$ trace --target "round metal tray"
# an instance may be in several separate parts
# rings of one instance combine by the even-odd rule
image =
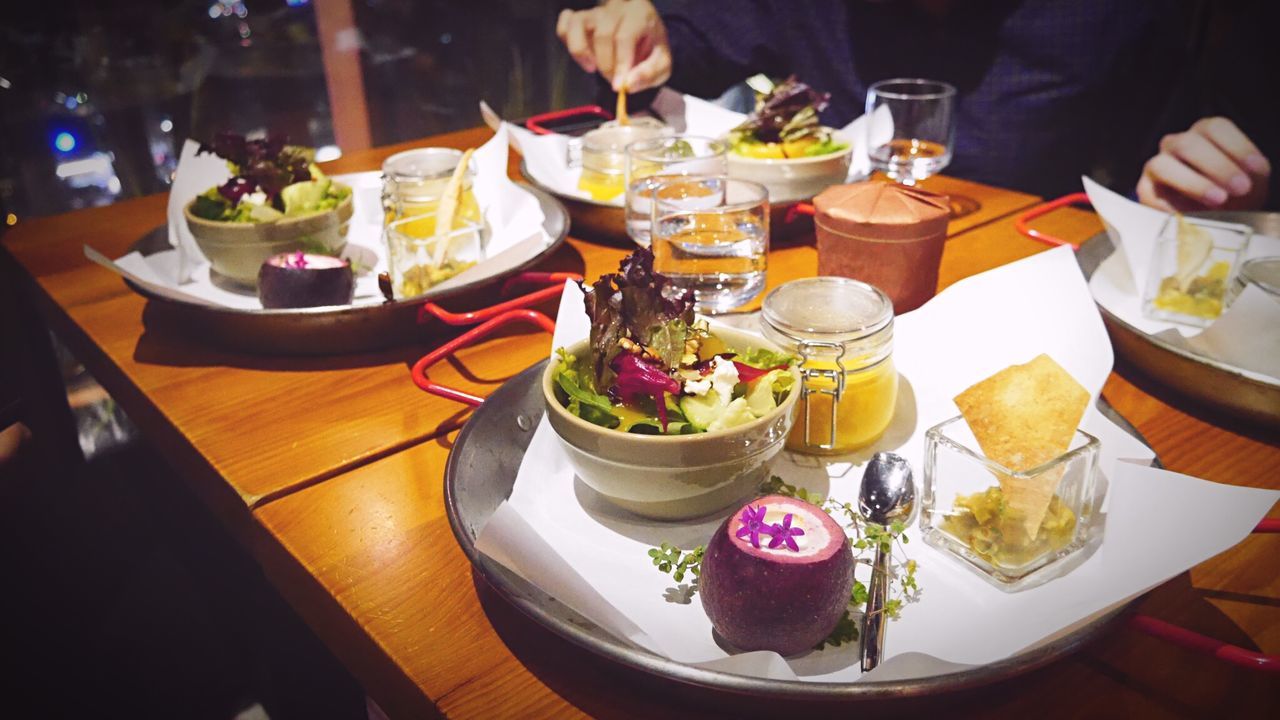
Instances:
[[[1104,321],[1116,349],[1125,359],[1160,382],[1199,402],[1233,415],[1264,425],[1280,422],[1280,382],[1267,382],[1248,375],[1236,367],[1173,345],[1158,337],[1147,334],[1099,306]],[[1224,212],[1195,213],[1200,217],[1250,225],[1259,234],[1280,238],[1280,213],[1246,212]],[[1076,256],[1087,279],[1091,277],[1101,263],[1113,253],[1114,246],[1104,231],[1091,238],[1080,246]]]
[[[497,282],[538,263],[556,251],[567,237],[570,220],[566,208],[548,192],[525,185],[525,189],[536,197],[544,213],[543,227],[553,241],[534,257],[511,271],[476,280],[427,297],[423,296],[374,305],[276,310],[249,310],[211,306],[160,297],[127,280],[126,284],[150,301],[143,320],[149,325],[155,323],[221,346],[256,354],[287,355],[330,355],[372,351],[405,344],[417,338],[416,314],[424,300],[454,300],[461,307],[477,307],[492,304],[496,299]],[[171,249],[164,226],[137,241],[131,249],[146,255]]]
[[[954,673],[906,681],[835,683],[767,680],[690,666],[638,649],[618,639],[509,570],[477,551],[475,543],[478,533],[501,502],[509,497],[523,456],[544,411],[540,382],[545,360],[508,381],[487,399],[462,429],[449,456],[445,474],[445,502],[452,530],[464,552],[487,582],[528,617],[579,646],[631,668],[670,679],[709,688],[769,697],[864,701],[926,696],[981,686],[1025,673],[1071,654],[1107,630],[1127,606],[1112,607],[1084,621],[1050,641],[998,662]],[[1101,399],[1098,407],[1107,416],[1140,440],[1138,432]]]

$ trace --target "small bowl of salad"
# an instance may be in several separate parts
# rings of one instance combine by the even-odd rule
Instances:
[[[309,149],[288,145],[282,135],[249,140],[240,135],[221,133],[211,145],[202,145],[199,152],[210,152],[227,161],[233,176],[224,184],[210,188],[190,201],[184,208],[185,221],[201,251],[211,263],[213,272],[238,284],[255,287],[260,269],[266,259],[289,251],[338,256],[345,247],[347,229],[354,210],[351,188],[327,177],[314,163],[314,154]]]
[[[839,131],[820,125],[818,115],[829,103],[829,94],[819,93],[793,77],[773,86],[771,91],[757,96],[756,107],[743,123],[729,132],[728,168],[730,176],[751,180],[766,185],[772,203],[785,203],[810,199],[829,186],[842,183],[847,179],[852,157],[852,141]]]
[[[645,517],[669,520],[694,518],[721,511],[753,493],[768,476],[768,463],[782,448],[793,422],[800,385],[797,360],[759,336],[730,328],[714,327],[694,317],[692,293],[675,288],[666,277],[652,271],[653,255],[645,248],[624,259],[619,270],[584,288],[587,312],[593,323],[589,339],[558,350],[542,379],[548,422],[559,437],[579,479],[612,504]]]

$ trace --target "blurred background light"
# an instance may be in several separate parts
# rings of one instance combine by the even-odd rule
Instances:
[[[77,138],[70,132],[63,131],[56,134],[53,142],[54,148],[63,153],[68,153],[75,149],[77,145]]]

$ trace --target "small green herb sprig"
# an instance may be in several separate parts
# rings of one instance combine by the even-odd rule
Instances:
[[[689,572],[696,578],[700,576],[700,564],[706,547],[699,545],[688,552],[667,543],[662,543],[659,548],[653,548],[648,551],[648,555],[652,558],[653,564],[663,573],[670,573],[676,582],[682,582]]]
[[[847,518],[846,531],[853,531],[848,541],[855,552],[855,562],[871,566],[874,561],[874,552],[878,545],[894,559],[890,564],[889,596],[883,611],[888,618],[898,619],[905,604],[917,600],[920,591],[916,576],[918,565],[915,560],[895,557],[895,550],[910,542],[905,533],[906,527],[901,521],[895,521],[886,528],[866,521],[850,503],[841,503],[785,482],[779,476],[774,476],[760,488],[762,493],[793,497],[821,507],[833,517]],[[660,572],[671,575],[677,583],[682,582],[688,573],[694,576],[695,591],[705,547],[700,545],[689,551],[663,542],[660,547],[648,549],[648,555]],[[816,650],[828,646],[837,647],[859,639],[859,625],[854,619],[854,612],[865,614],[869,591],[863,582],[855,579],[851,594],[849,606],[829,636],[819,643]]]

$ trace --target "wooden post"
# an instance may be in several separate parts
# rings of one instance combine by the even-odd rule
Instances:
[[[372,144],[359,54],[360,36],[354,21],[351,0],[315,0],[314,7],[336,143],[344,153],[368,149]]]

